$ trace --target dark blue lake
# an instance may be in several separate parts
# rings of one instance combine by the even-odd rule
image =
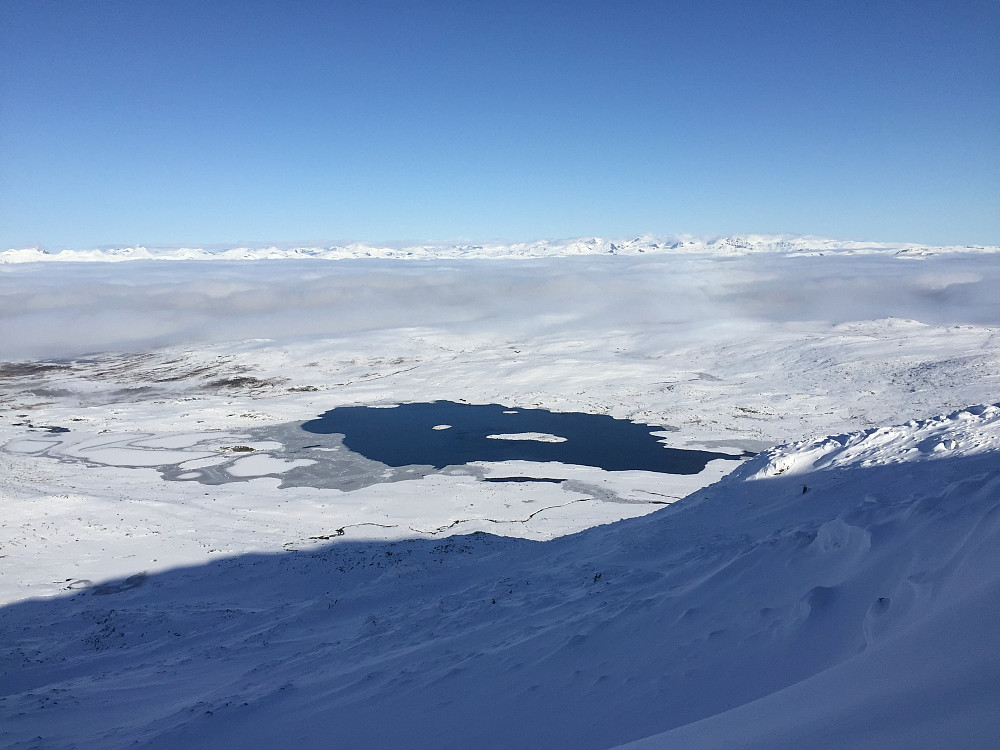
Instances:
[[[443,401],[436,402],[403,404],[390,409],[356,406],[335,408],[302,425],[302,430],[317,434],[343,434],[346,448],[369,459],[391,466],[426,465],[441,468],[477,461],[493,462],[511,460],[563,463],[596,467],[609,471],[640,470],[676,474],[695,474],[701,472],[710,460],[739,460],[741,456],[709,451],[668,448],[651,432],[665,429],[594,414],[552,412],[540,409],[517,409],[495,404],[475,405]],[[544,442],[532,439],[495,439],[491,435],[515,435],[539,433],[565,439],[560,442]]]

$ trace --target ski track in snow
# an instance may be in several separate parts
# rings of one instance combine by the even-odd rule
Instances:
[[[142,333],[136,352],[83,355],[76,345],[102,341],[99,330],[65,349],[43,326],[35,338],[50,358],[0,364],[0,745],[7,747],[168,747],[687,748],[994,747],[1000,726],[1000,409],[1000,306],[988,290],[999,275],[988,253],[944,253],[763,238],[716,240],[715,254],[665,258],[683,245],[638,258],[649,238],[614,249],[582,241],[576,250],[618,256],[561,270],[560,260],[494,261],[491,292],[479,265],[377,267],[353,260],[333,275],[372,281],[368,303],[380,309],[368,326],[342,325],[340,302],[317,302],[314,330],[234,343],[226,339],[303,302],[283,296],[296,278],[321,287],[293,259],[262,283],[220,260],[206,296],[174,294],[190,267],[146,279],[143,264],[88,264],[92,275],[76,277],[44,262],[0,264],[0,303],[27,348],[32,327],[56,314],[127,332],[71,296],[74,283],[112,295],[145,322],[164,321],[167,346]],[[715,460],[698,476],[678,476],[509,461],[363,484],[350,491],[288,484],[289,475],[319,460],[281,431],[339,405],[387,405],[438,399],[598,413],[662,426],[668,446],[765,452],[741,463]],[[537,302],[503,285],[533,278],[558,297]],[[210,328],[208,338],[173,344],[177,318]],[[219,485],[194,480],[203,475],[229,477]],[[29,250],[0,259],[32,259]]]

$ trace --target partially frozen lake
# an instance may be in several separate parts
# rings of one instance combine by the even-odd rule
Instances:
[[[209,498],[214,505],[223,495],[249,513],[288,514],[288,503],[309,507],[308,540],[323,540],[356,528],[368,533],[435,535],[457,528],[544,539],[652,511],[724,476],[745,455],[737,438],[726,444],[727,451],[666,447],[666,437],[676,440],[677,427],[642,424],[601,414],[438,400],[375,405],[345,405],[326,411],[314,419],[263,425],[235,431],[93,431],[19,423],[24,433],[3,445],[7,455],[49,457],[69,465],[87,463],[91,468],[152,469],[171,483],[213,486],[213,491],[161,490]]]
[[[736,461],[749,455],[666,447],[662,438],[677,428],[641,424],[600,414],[554,412],[536,408],[523,409],[496,404],[471,404],[440,400],[426,403],[406,403],[388,406],[340,406],[304,423],[277,424],[248,431],[250,445],[226,454],[228,458],[178,462],[158,467],[165,478],[221,484],[265,475],[280,477],[282,486],[326,488],[350,491],[377,484],[417,479],[440,472],[467,474],[491,481],[553,481],[554,475],[565,475],[565,467],[587,467],[607,472],[649,472],[674,475],[698,475],[714,460]]]
[[[523,461],[550,462],[594,467],[609,471],[649,471],[676,474],[698,474],[711,460],[740,458],[731,454],[666,447],[658,436],[677,428],[651,426],[597,414],[554,412],[542,409],[517,409],[495,404],[477,405],[444,401],[409,403],[387,408],[352,406],[335,408],[301,426],[305,431],[321,435],[342,434],[344,447],[367,458],[394,467],[413,465],[433,466],[438,469],[475,462]]]

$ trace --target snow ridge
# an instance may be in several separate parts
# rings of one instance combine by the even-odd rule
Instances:
[[[862,467],[938,459],[954,454],[969,455],[1000,451],[1000,404],[975,406],[956,411],[948,415],[924,420],[912,420],[901,426],[884,427],[856,433],[798,442],[770,449],[738,468],[733,475],[753,481],[782,475],[804,474],[824,469],[840,469],[855,466]]]

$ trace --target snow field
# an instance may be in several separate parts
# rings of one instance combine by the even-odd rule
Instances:
[[[896,428],[905,441],[899,452],[879,434],[848,436],[848,443],[883,460],[864,466],[848,458],[821,468],[803,461],[795,475],[777,470],[795,449],[768,452],[746,463],[743,469],[661,512],[544,543],[475,534],[430,541],[340,542],[284,555],[243,555],[88,589],[72,597],[24,601],[0,612],[10,645],[4,709],[6,738],[43,736],[50,745],[175,747],[186,742],[235,747],[249,743],[323,745],[333,737],[348,746],[605,748],[646,737],[637,747],[842,747],[845,740],[860,746],[988,747],[1000,725],[995,705],[1000,639],[990,617],[1000,599],[1000,473],[993,450],[904,461],[908,445],[941,439],[958,427],[965,439],[986,447],[999,437],[996,406],[958,417]]]
[[[784,747],[990,747],[1000,732],[997,611],[1000,606],[998,438],[1000,375],[998,269],[993,253],[792,245],[759,253],[750,239],[688,254],[582,244],[578,257],[444,260],[257,261],[0,264],[0,563],[0,745],[53,747],[208,746],[593,748]],[[320,458],[287,445],[288,428],[339,405],[382,405],[439,400],[603,414],[661,426],[669,446],[764,452],[740,465],[722,460],[689,477],[520,462],[486,463],[342,490],[288,484],[289,476]],[[554,479],[562,483],[488,482],[503,477]],[[201,483],[213,471],[228,477],[222,484]]]

